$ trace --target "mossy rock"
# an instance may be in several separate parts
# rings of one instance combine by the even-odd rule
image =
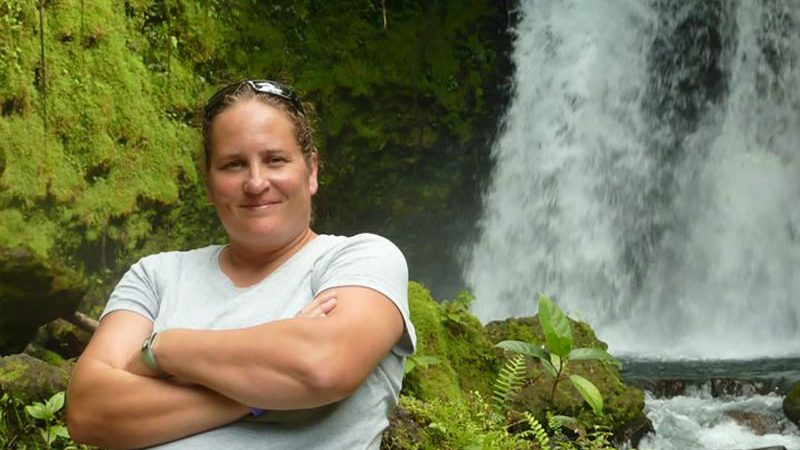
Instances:
[[[527,358],[527,371],[526,378],[529,380],[511,402],[511,408],[518,411],[529,411],[539,418],[545,418],[545,412],[549,411],[578,418],[582,423],[608,426],[619,440],[634,438],[643,431],[650,430],[652,426],[644,414],[644,392],[636,387],[625,385],[617,368],[610,363],[597,361],[576,361],[569,364],[567,374],[577,374],[593,382],[604,397],[604,415],[599,417],[594,415],[589,407],[567,378],[559,382],[553,395],[553,379],[543,371],[538,361]],[[493,343],[505,340],[517,340],[535,343],[544,343],[544,337],[538,318],[534,317],[510,319],[488,323],[486,328]],[[599,340],[588,324],[569,320],[572,326],[573,348],[587,347],[607,350],[607,344]]]
[[[76,309],[85,291],[85,280],[80,274],[66,267],[49,262],[25,248],[19,247],[11,249],[0,248],[0,311],[4,311],[0,319],[0,356],[22,352],[34,336],[40,326],[62,316],[72,314]]]
[[[411,282],[409,286],[409,303],[412,321],[416,329],[417,339],[417,351],[414,358],[433,357],[439,362],[417,366],[405,376],[404,392],[420,399],[441,398],[456,400],[461,398],[463,392],[477,391],[487,396],[491,390],[491,383],[497,372],[497,361],[493,347],[484,328],[477,319],[468,312],[468,300],[465,296],[453,302],[437,303],[426,288],[419,283]]]
[[[800,426],[800,382],[798,382],[790,389],[783,401],[783,410],[787,418],[789,419],[798,426]]]
[[[86,331],[79,328],[75,325],[63,319],[59,318],[47,324],[41,328],[39,333],[42,337],[43,346],[48,350],[55,352],[64,358],[74,358],[80,356],[91,338],[91,334]]]
[[[68,381],[68,371],[52,365],[26,354],[19,354],[4,357],[0,357],[0,393],[7,393],[13,398],[26,404],[36,401],[42,401],[50,398],[53,394],[66,389]]]

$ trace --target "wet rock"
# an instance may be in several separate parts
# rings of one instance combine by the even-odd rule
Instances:
[[[800,382],[794,385],[789,391],[783,401],[783,411],[787,418],[800,427]]]
[[[730,417],[739,424],[748,428],[753,431],[756,435],[762,436],[766,434],[781,434],[784,428],[776,417],[749,411],[727,411],[725,414]]]
[[[0,357],[0,393],[7,393],[14,398],[27,404],[33,401],[42,401],[48,399],[55,393],[66,389],[68,381],[68,372],[61,368],[46,363],[40,360],[25,354],[19,354],[4,357]]]
[[[47,261],[24,248],[0,248],[0,309],[3,313],[0,317],[0,356],[22,352],[34,336],[40,326],[62,316],[71,315],[76,309],[85,291],[85,281],[80,274],[63,266]]]
[[[676,379],[664,379],[660,380],[646,381],[639,383],[642,388],[658,398],[671,398],[677,396],[684,395],[689,384],[686,380]]]
[[[743,396],[747,397],[755,395],[766,395],[770,390],[768,386],[761,382],[749,380],[726,379],[716,378],[710,380],[711,388],[711,393],[713,397],[730,396]]]

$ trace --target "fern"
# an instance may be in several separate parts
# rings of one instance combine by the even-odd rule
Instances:
[[[523,435],[528,436],[532,435],[539,446],[543,450],[550,450],[550,439],[545,429],[539,421],[530,412],[526,411],[523,413],[526,419],[529,429],[522,433]]]
[[[522,386],[526,368],[524,355],[518,354],[508,360],[501,370],[493,385],[492,400],[497,411],[503,414],[507,408],[509,400],[513,397]]]

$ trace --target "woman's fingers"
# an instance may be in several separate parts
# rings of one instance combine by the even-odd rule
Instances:
[[[336,293],[331,291],[332,292],[327,292],[322,295],[318,296],[296,314],[296,317],[311,318],[323,317],[335,308],[336,304]]]

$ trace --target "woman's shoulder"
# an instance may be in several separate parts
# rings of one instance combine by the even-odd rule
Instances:
[[[347,267],[358,268],[363,271],[384,270],[387,266],[406,270],[407,265],[406,260],[401,250],[390,240],[382,236],[370,233],[362,233],[351,236],[340,236],[320,235],[317,239],[321,238],[315,253],[315,269],[320,270],[337,269]]]
[[[382,236],[371,233],[362,233],[350,236],[330,235],[323,235],[317,236],[321,241],[325,253],[348,251],[370,251],[389,252],[402,254],[401,250],[390,240]]]

